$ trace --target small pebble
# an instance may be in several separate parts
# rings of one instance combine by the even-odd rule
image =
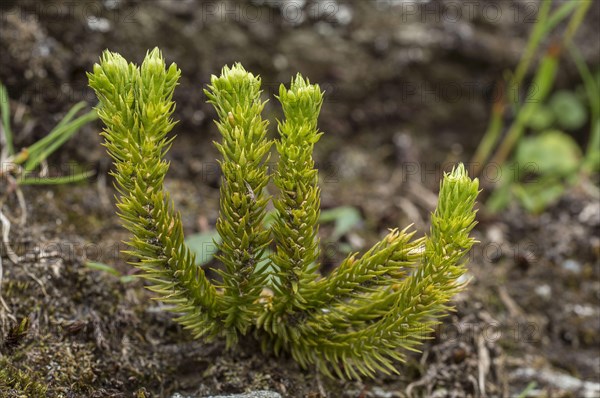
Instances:
[[[552,291],[551,287],[546,284],[542,284],[544,285],[537,286],[535,289],[536,294],[545,299],[550,299]]]
[[[486,232],[487,232],[487,238],[491,241],[489,242],[498,243],[504,243],[505,241],[505,237],[504,233],[502,229],[503,228],[496,224],[489,227]]]
[[[580,213],[578,217],[579,221],[590,226],[596,226],[600,225],[600,204],[594,202],[586,205]]]
[[[562,264],[562,268],[567,271],[577,274],[581,273],[582,268],[580,263],[576,261],[571,259],[566,259]]]
[[[111,23],[108,19],[99,17],[94,17],[92,16],[87,19],[87,24],[90,30],[99,32],[104,33],[108,32],[111,28]]]

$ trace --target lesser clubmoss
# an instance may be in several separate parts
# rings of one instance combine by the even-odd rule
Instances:
[[[413,240],[414,231],[395,229],[362,256],[352,254],[327,278],[318,273],[319,244],[317,225],[320,203],[317,171],[312,156],[313,148],[321,136],[316,126],[323,98],[321,89],[299,75],[292,79],[290,89],[281,85],[278,98],[283,107],[285,120],[278,123],[279,139],[274,142],[279,156],[278,168],[270,175],[266,164],[272,142],[267,137],[267,122],[262,119],[261,80],[238,64],[224,68],[220,76],[213,76],[206,92],[219,117],[217,125],[223,139],[217,146],[222,156],[221,206],[217,229],[222,239],[219,258],[223,264],[222,281],[217,286],[208,280],[184,242],[180,215],[174,210],[163,184],[168,168],[164,156],[171,143],[167,135],[175,124],[171,118],[174,107],[172,97],[180,72],[174,64],[167,68],[159,51],[155,49],[148,53],[140,68],[117,54],[106,51],[88,78],[99,99],[98,113],[105,124],[105,144],[115,163],[114,175],[119,193],[119,214],[132,236],[130,253],[138,259],[134,264],[149,282],[149,287],[180,316],[176,319],[198,337],[226,336],[229,345],[252,330],[262,339],[264,348],[289,351],[302,366],[315,365],[324,374],[352,378],[397,371],[394,361],[403,361],[403,349],[415,349],[449,308],[449,299],[465,286],[459,279],[466,270],[461,260],[475,242],[468,236],[475,223],[474,205],[478,192],[478,181],[470,179],[461,164],[443,178],[437,210],[433,214],[430,235]],[[263,222],[266,205],[271,199],[265,190],[271,176],[280,194],[272,201],[276,210],[275,221],[267,228]],[[273,243],[276,248],[269,257],[265,251]]]

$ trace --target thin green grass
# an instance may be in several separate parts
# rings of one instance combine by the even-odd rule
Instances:
[[[532,30],[524,53],[514,72],[508,80],[508,91],[513,93],[502,100],[512,107],[516,115],[504,138],[501,138],[504,127],[503,119],[505,107],[497,103],[494,104],[488,127],[472,159],[475,175],[479,174],[496,148],[495,154],[490,162],[500,166],[504,163],[523,134],[526,122],[537,109],[535,102],[539,103],[545,99],[553,86],[557,74],[558,60],[562,48],[569,46],[574,35],[580,26],[592,2],[574,1],[562,4],[555,11],[551,12],[552,1],[542,1],[538,15],[537,21]],[[518,92],[529,69],[545,38],[552,33],[559,24],[571,16],[565,34],[560,43],[553,43],[542,58],[538,67],[524,103],[520,105]]]
[[[8,93],[4,85],[0,81],[0,108],[2,125],[3,133],[4,143],[6,147],[6,151],[9,156],[14,154],[13,136],[10,124],[10,107]]]
[[[18,185],[59,185],[84,180],[93,175],[93,171],[82,171],[66,176],[53,176],[37,175],[34,171],[71,138],[84,126],[98,118],[96,111],[92,110],[77,116],[88,104],[84,102],[80,102],[74,105],[54,128],[44,137],[28,147],[23,148],[16,154],[14,146],[14,135],[10,123],[10,109],[7,90],[0,81],[0,107],[2,126],[2,133],[1,141],[4,145],[1,152],[2,162],[11,164],[9,169]],[[3,174],[8,171],[2,170]]]

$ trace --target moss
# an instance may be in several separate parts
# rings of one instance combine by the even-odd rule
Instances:
[[[0,389],[6,398],[27,398],[46,397],[48,389],[40,380],[39,376],[34,372],[29,373],[18,368],[12,365],[6,357],[2,357],[0,360]]]
[[[68,339],[57,341],[57,336],[49,334],[34,337],[36,341],[31,341],[27,344],[14,350],[12,354],[2,358],[3,362],[0,373],[0,391],[13,390],[27,397],[41,396],[46,397],[60,396],[66,393],[90,394],[93,390],[92,386],[100,373],[99,367],[92,343],[73,342]]]

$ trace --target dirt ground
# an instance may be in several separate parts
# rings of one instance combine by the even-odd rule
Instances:
[[[272,357],[257,350],[252,338],[227,352],[222,341],[207,343],[192,340],[155,301],[139,279],[127,280],[85,266],[86,260],[108,263],[125,276],[135,273],[120,252],[127,237],[115,213],[110,161],[101,145],[99,122],[86,127],[49,160],[51,171],[64,172],[72,160],[97,171],[90,182],[52,187],[26,187],[27,222],[19,226],[19,206],[4,180],[0,186],[5,211],[14,222],[9,241],[21,259],[16,265],[3,254],[2,295],[7,308],[0,308],[0,397],[170,397],[176,392],[194,397],[259,390],[278,391],[283,397],[600,397],[600,211],[597,198],[577,187],[540,215],[530,215],[515,205],[497,216],[480,209],[475,235],[480,242],[469,256],[470,286],[453,300],[457,310],[448,316],[419,353],[409,354],[398,375],[357,382],[344,382],[319,376],[314,369],[300,369],[290,357]],[[327,90],[320,126],[325,133],[315,154],[320,171],[323,207],[356,206],[365,221],[341,239],[355,250],[365,250],[390,227],[412,224],[425,233],[441,173],[448,164],[469,160],[486,127],[494,84],[522,53],[537,2],[481,1],[471,15],[446,14],[441,7],[458,2],[430,2],[428,13],[414,3],[306,1],[301,10],[291,2],[105,1],[101,2],[7,1],[0,6],[0,79],[8,88],[17,148],[27,146],[47,133],[73,104],[80,100],[96,103],[84,77],[105,47],[139,63],[148,48],[160,47],[168,61],[176,62],[184,73],[176,95],[177,138],[169,155],[171,167],[167,185],[183,218],[186,234],[208,230],[217,219],[219,176],[216,167],[214,115],[200,90],[223,65],[240,60],[248,70],[261,74],[268,96],[298,71]],[[598,68],[600,60],[597,25],[600,6],[593,6],[576,41],[589,64]],[[575,68],[565,61],[556,86],[568,89],[579,83]],[[344,255],[336,250],[340,242],[330,242],[323,262],[331,267]],[[492,177],[484,175],[482,199],[486,199]],[[272,119],[279,111],[268,105],[265,115]],[[584,131],[576,140],[585,145]],[[327,243],[329,227],[321,233]]]

